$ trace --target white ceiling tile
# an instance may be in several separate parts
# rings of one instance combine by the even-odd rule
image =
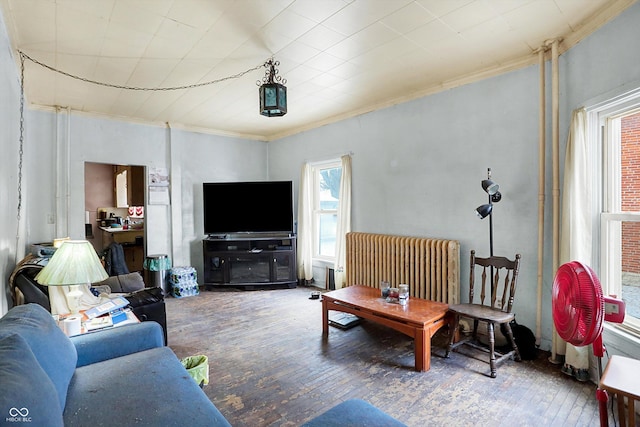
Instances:
[[[326,72],[342,64],[344,60],[336,57],[328,53],[322,52],[321,53],[312,58],[306,62],[306,65],[321,71]]]
[[[358,65],[362,67],[378,67],[387,64],[393,65],[393,62],[396,57],[412,53],[420,56],[424,54],[424,49],[403,37],[396,37],[396,38],[388,42],[374,48],[361,55],[353,57],[350,62]]]
[[[339,43],[326,50],[326,52],[345,60],[358,56],[379,45],[398,37],[398,34],[394,31],[380,23],[376,23],[350,36]]]
[[[172,20],[181,24],[191,27],[200,31],[205,31],[217,22],[223,15],[226,8],[233,4],[233,0],[223,1],[197,0],[180,0],[173,3],[166,16],[170,16]]]
[[[325,50],[339,42],[345,37],[343,35],[326,27],[323,25],[317,25],[296,40],[302,43],[319,50]]]
[[[147,8],[145,3],[134,1],[126,1],[118,0],[115,5],[109,19],[111,24],[116,28],[128,28],[136,33],[145,33],[151,36],[155,34],[164,20],[164,18],[162,14]]]
[[[292,42],[282,49],[276,52],[276,56],[280,61],[284,67],[291,68],[305,62],[311,58],[319,54],[320,50],[311,47],[297,40]]]
[[[98,62],[98,57],[94,56],[83,56],[63,54],[58,54],[56,58],[56,68],[67,73],[83,78],[89,78],[94,74],[94,70]]]
[[[535,2],[540,0],[482,0],[484,1],[499,14],[503,14],[523,6],[529,3]]]
[[[173,87],[197,84],[203,82],[205,77],[209,73],[214,69],[217,61],[193,60],[181,60],[170,72],[162,83],[162,86],[167,87]]]
[[[265,25],[264,30],[268,32],[272,32],[280,34],[290,39],[296,39],[312,29],[316,24],[315,22],[303,16],[297,14],[287,9],[285,9],[266,25]]]
[[[329,28],[346,36],[354,34],[371,25],[377,21],[409,4],[410,0],[396,0],[392,1],[384,0],[369,0],[365,1],[354,1],[338,11],[333,15],[325,20],[322,24]]]
[[[303,64],[298,66],[293,69],[283,73],[283,78],[286,78],[289,86],[293,85],[297,85],[308,81],[325,72],[317,68],[311,67],[307,64]]]
[[[458,37],[458,34],[450,27],[446,25],[440,20],[434,20],[406,34],[405,37],[409,40],[419,45],[419,46],[428,48],[433,45],[436,44],[442,40],[452,37]]]
[[[552,39],[571,32],[571,28],[553,1],[547,2],[535,2],[529,3],[502,15],[511,28],[517,29],[517,38],[527,43],[534,49],[542,45],[545,40]],[[536,26],[531,26],[529,22],[536,22]]]
[[[91,78],[97,81],[105,82],[114,84],[123,85],[128,81],[138,62],[138,58],[127,58],[99,57],[99,58],[94,71],[91,76]]]
[[[362,72],[360,67],[355,64],[347,61],[327,71],[330,74],[334,75],[343,79],[347,79],[352,77]]]
[[[472,3],[478,0],[448,0],[444,1],[440,0],[416,0],[417,4],[418,3],[437,17],[440,17],[452,12]]]
[[[122,58],[142,57],[148,45],[153,38],[152,34],[139,32],[135,29],[117,24],[112,23],[107,30],[100,54],[106,57],[124,57]]]
[[[165,59],[151,59],[146,58],[139,60],[127,83],[128,86],[138,87],[153,88],[160,87],[171,73],[176,65],[174,61]]]
[[[221,19],[203,35],[202,39],[195,43],[185,58],[194,59],[217,58],[221,59],[226,57],[251,38],[252,34],[259,29],[258,27],[248,28],[248,24],[239,27],[234,25],[232,21]]]
[[[426,9],[415,2],[413,2],[380,20],[380,22],[392,29],[400,34],[404,34],[417,28],[435,19],[435,16]]]
[[[311,80],[311,82],[319,86],[323,87],[330,88],[343,80],[338,77],[327,73],[323,73],[318,75],[318,76]]]
[[[351,0],[324,0],[320,1],[316,0],[297,0],[292,2],[288,9],[300,15],[319,23],[323,21],[343,8],[350,3]]]
[[[475,26],[492,19],[499,15],[494,9],[489,6],[488,2],[480,0],[468,4],[462,7],[440,16],[440,19],[457,32],[461,32]]]

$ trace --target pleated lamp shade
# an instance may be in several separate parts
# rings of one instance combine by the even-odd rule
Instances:
[[[99,259],[93,246],[87,240],[69,240],[64,242],[55,252],[45,267],[37,274],[36,279],[39,284],[50,286],[88,284],[103,281],[109,277]]]

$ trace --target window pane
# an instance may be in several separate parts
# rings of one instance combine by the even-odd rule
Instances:
[[[341,171],[341,167],[336,167],[332,168],[320,169],[319,191],[319,204],[320,210],[336,210],[338,204],[340,183]]]
[[[640,246],[638,245],[640,241],[640,222],[631,222],[625,221],[622,225],[622,298],[626,304],[626,315],[640,318]]]
[[[621,157],[620,173],[621,205],[621,210],[625,212],[640,212],[640,165],[638,161],[640,157],[640,113],[621,118]],[[621,244],[622,248],[621,254],[622,272],[622,297],[626,304],[627,316],[640,317],[640,222],[623,221],[622,228]]]
[[[337,214],[319,214],[319,236],[318,243],[319,241],[318,255],[324,256],[335,257],[336,226],[337,220]]]

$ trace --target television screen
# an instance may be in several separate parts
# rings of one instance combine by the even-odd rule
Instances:
[[[203,183],[204,233],[210,235],[217,235],[235,233],[293,233],[293,183],[289,181],[261,181],[257,182],[233,182]]]

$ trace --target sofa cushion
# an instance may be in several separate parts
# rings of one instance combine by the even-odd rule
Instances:
[[[0,339],[16,334],[21,336],[26,342],[41,367],[51,380],[57,391],[60,407],[64,408],[69,384],[76,366],[77,356],[75,347],[70,340],[57,325],[50,313],[38,304],[26,304],[10,309],[0,320]]]
[[[98,362],[123,356],[152,348],[163,346],[164,342],[161,327],[155,322],[146,322],[114,327],[102,330],[97,333],[90,333],[78,335],[71,338],[71,341],[74,345],[78,354],[77,367],[93,364]]]
[[[306,423],[301,427],[357,427],[361,426],[374,427],[406,427],[405,425],[379,409],[365,401],[360,399],[349,399],[330,409]]]
[[[40,366],[26,341],[20,335],[14,334],[0,339],[0,416],[6,419],[7,424],[20,425],[63,426],[62,411],[59,403],[57,390],[45,372]]]
[[[64,415],[65,426],[117,426],[121,425],[150,426],[220,426],[231,427],[228,422],[192,378],[169,347],[160,347],[108,360],[77,368],[71,383]]]
[[[111,276],[101,282],[95,283],[94,286],[108,285],[113,293],[127,293],[136,291],[145,288],[143,277],[137,272],[132,272],[134,273],[123,274],[115,276]]]

